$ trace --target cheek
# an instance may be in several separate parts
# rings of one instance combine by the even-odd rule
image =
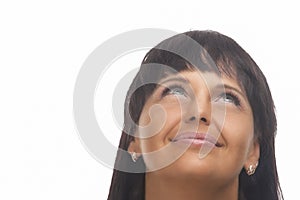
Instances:
[[[177,130],[179,129],[181,120],[180,109],[177,108],[180,106],[169,106],[162,104],[155,104],[150,106],[146,106],[141,115],[139,123],[140,125],[138,130],[138,135],[141,139],[141,149],[143,153],[147,153],[152,152],[158,150],[169,142],[169,138],[172,138],[172,136],[177,134]]]
[[[241,162],[238,164],[242,166],[247,158],[253,140],[254,134],[253,120],[252,115],[228,115],[226,118],[223,130],[223,136],[226,143],[226,145],[228,152],[231,156],[230,157],[234,163]]]
[[[137,135],[138,137],[143,139],[152,137],[158,134],[162,130],[165,125],[167,117],[167,114],[165,109],[159,104],[155,104],[150,106],[146,106],[143,110],[140,117],[138,131],[139,134]]]
[[[146,125],[144,127],[140,126],[138,133],[142,139],[140,139],[140,146],[146,166],[148,171],[153,171],[167,166],[174,162],[177,159],[175,151],[168,144],[170,143],[169,139],[175,136],[180,128],[181,120],[180,109],[178,109],[178,106],[168,106],[161,104],[156,104],[152,109],[146,108],[142,113],[140,120],[140,124]],[[170,154],[171,155],[175,155],[174,159]]]

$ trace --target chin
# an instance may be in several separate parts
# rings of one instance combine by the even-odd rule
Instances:
[[[170,165],[156,172],[163,176],[165,176],[163,175],[170,176],[175,178],[179,178],[181,177],[184,179],[195,179],[195,178],[200,180],[204,178],[211,177],[216,173],[215,165],[207,159],[206,158],[202,159],[198,159],[198,154],[194,152],[186,152],[185,155],[181,156],[180,158]]]

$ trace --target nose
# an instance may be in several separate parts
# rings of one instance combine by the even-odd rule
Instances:
[[[203,94],[199,97],[195,98],[195,101],[194,101],[188,105],[187,104],[186,110],[185,117],[184,115],[185,120],[183,120],[187,123],[194,123],[206,125],[208,126],[210,124],[211,118],[211,106],[210,99],[211,98],[207,97],[204,98]]]

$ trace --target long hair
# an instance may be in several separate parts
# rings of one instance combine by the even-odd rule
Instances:
[[[274,140],[277,129],[277,122],[275,112],[275,108],[271,93],[265,77],[255,62],[246,51],[241,48],[233,39],[214,31],[191,31],[176,35],[163,41],[147,53],[143,60],[139,71],[133,81],[128,91],[125,101],[124,108],[124,126],[119,144],[119,148],[127,151],[130,142],[134,140],[134,133],[140,117],[143,107],[146,101],[156,88],[157,84],[143,84],[148,77],[155,75],[159,81],[168,73],[165,68],[150,67],[147,63],[156,63],[170,67],[178,72],[190,69],[192,63],[175,53],[163,49],[162,46],[168,47],[168,49],[176,49],[179,51],[186,52],[192,57],[200,57],[200,53],[191,51],[187,41],[182,35],[187,36],[191,38],[202,46],[216,65],[219,72],[238,81],[238,83],[245,92],[252,109],[254,124],[254,133],[260,146],[260,153],[259,166],[254,175],[248,176],[243,168],[239,176],[239,199],[254,200],[278,200],[283,198],[278,178],[275,155]],[[120,171],[115,168],[113,175],[109,193],[108,200],[143,200],[145,197],[145,173],[132,173]],[[131,163],[127,163],[129,159],[118,153],[116,159],[115,165],[126,165],[130,167]],[[141,166],[145,167],[143,159],[141,157],[138,161]]]

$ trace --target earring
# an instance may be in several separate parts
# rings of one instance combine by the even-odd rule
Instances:
[[[136,152],[132,152],[130,153],[131,155],[132,161],[135,162],[138,160],[138,156],[137,156]]]
[[[258,162],[254,165],[251,164],[247,169],[246,172],[248,175],[249,176],[253,175],[255,172],[258,165]]]

